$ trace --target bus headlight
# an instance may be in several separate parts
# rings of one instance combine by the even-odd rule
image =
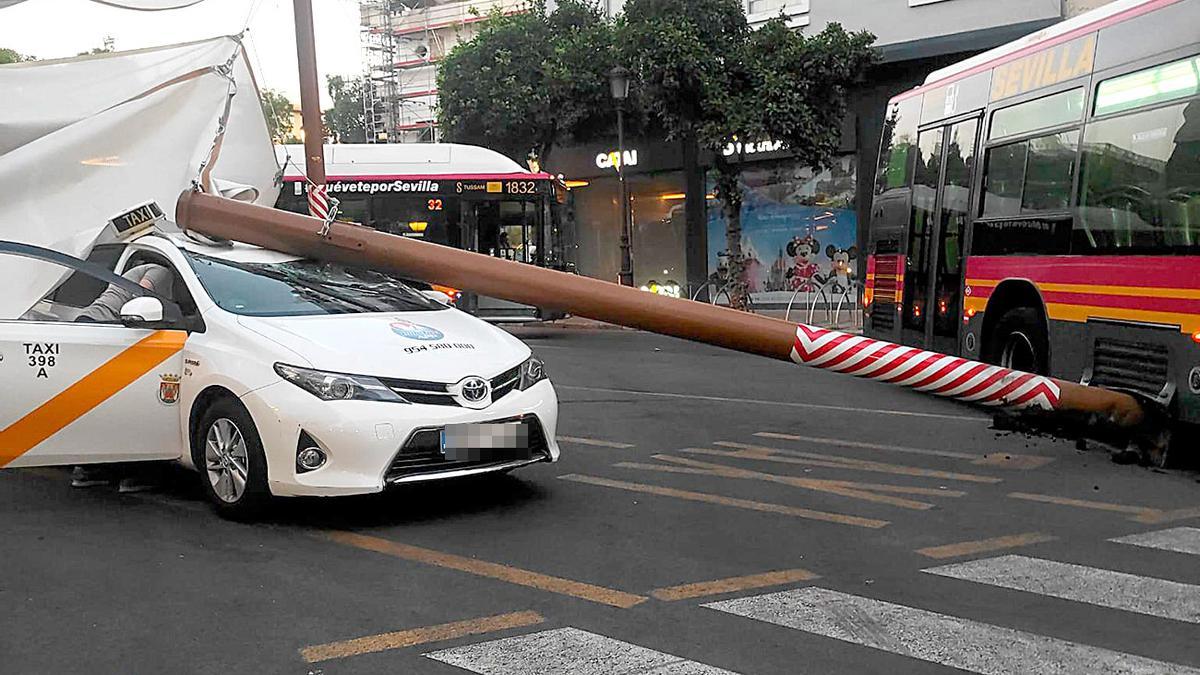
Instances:
[[[326,401],[339,400],[361,400],[407,403],[409,402],[376,379],[371,377],[328,372],[298,367],[276,362],[274,369],[280,377],[321,399]]]

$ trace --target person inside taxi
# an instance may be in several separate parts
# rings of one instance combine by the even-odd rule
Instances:
[[[119,476],[118,491],[122,493],[142,492],[157,487],[158,482],[155,478],[160,467],[138,463],[73,467],[71,487],[82,488],[108,484]],[[92,323],[120,323],[120,309],[134,297],[134,293],[111,283],[98,297],[75,318],[75,322]],[[168,268],[160,264],[148,263],[130,268],[121,276],[169,300],[173,297],[173,274]]]

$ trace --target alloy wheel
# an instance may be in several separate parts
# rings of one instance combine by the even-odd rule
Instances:
[[[205,441],[205,469],[211,487],[218,498],[227,503],[233,504],[239,501],[245,492],[248,480],[248,450],[241,431],[233,421],[227,418],[219,418],[210,425]]]

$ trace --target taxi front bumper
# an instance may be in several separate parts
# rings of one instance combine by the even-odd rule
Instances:
[[[555,389],[546,379],[523,391],[512,391],[481,411],[454,406],[362,401],[323,401],[296,386],[282,381],[248,393],[241,399],[256,423],[267,460],[269,490],[275,496],[341,496],[379,492],[388,484],[444,479],[511,469],[542,461],[558,461],[559,449],[555,439],[558,405]],[[529,459],[471,464],[442,463],[430,447],[430,433],[438,434],[446,424],[501,422],[521,419],[540,432],[541,442]],[[296,459],[302,431],[325,453],[326,461],[319,469],[303,472],[298,469]],[[411,458],[415,446],[421,456],[418,461],[398,461]]]

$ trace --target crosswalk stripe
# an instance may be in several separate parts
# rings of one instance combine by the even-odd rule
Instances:
[[[575,628],[567,627],[428,653],[425,657],[483,675],[606,675],[610,673],[625,675],[738,675],[732,672]]]
[[[1200,586],[1151,577],[1146,577],[1115,571],[1016,555],[1009,555],[926,569],[926,573],[1137,613],[1193,623],[1200,623]]]
[[[1179,527],[1170,529],[1110,539],[1111,542],[1195,555],[1200,555],[1200,528],[1186,527]]]
[[[1029,673],[1123,673],[1143,675],[1200,675],[1200,669],[1073,642],[820,588],[809,587],[775,593],[704,604],[708,608],[929,662],[989,675],[1023,675]]]

